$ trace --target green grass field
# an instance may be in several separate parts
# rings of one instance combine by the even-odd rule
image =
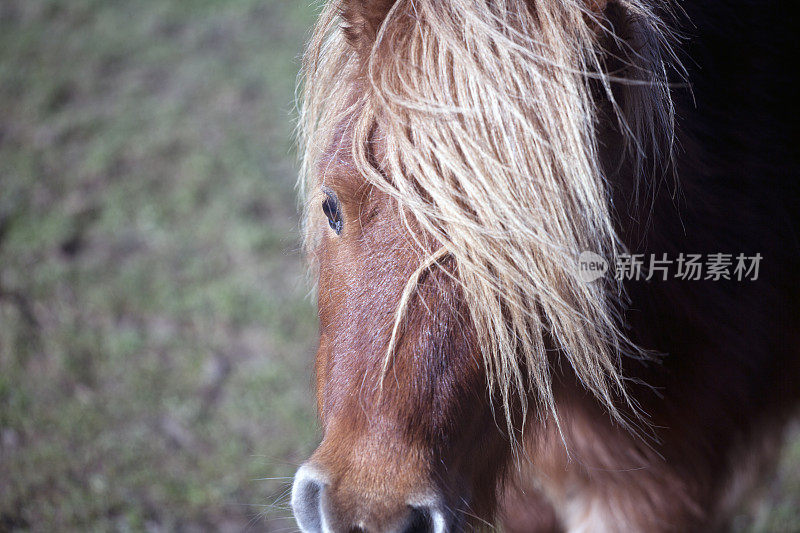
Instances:
[[[300,257],[294,189],[293,92],[301,49],[318,8],[308,0],[0,0],[0,531],[284,531],[294,527],[287,508],[288,477],[317,444],[311,377],[317,320]],[[800,530],[800,440],[796,439],[754,525],[743,519],[743,530],[794,531]]]

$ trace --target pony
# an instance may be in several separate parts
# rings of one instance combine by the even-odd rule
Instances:
[[[800,194],[797,153],[789,143],[794,125],[789,63],[794,33],[775,2],[664,2],[649,0],[333,0],[324,7],[303,59],[300,130],[303,159],[300,176],[305,250],[316,285],[320,329],[315,365],[317,407],[323,432],[320,446],[295,474],[290,501],[302,532],[453,532],[497,525],[510,532],[567,531],[725,531],[768,476],[799,398]]]

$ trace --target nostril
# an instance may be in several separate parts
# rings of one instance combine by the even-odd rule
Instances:
[[[432,515],[429,509],[425,507],[411,507],[411,512],[406,526],[403,531],[405,533],[429,533],[433,531],[433,520]]]
[[[323,523],[322,498],[326,486],[322,476],[312,468],[304,465],[296,473],[292,489],[291,504],[295,518],[301,530],[306,533],[320,533],[324,530]]]

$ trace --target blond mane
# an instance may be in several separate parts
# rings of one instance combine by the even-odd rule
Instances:
[[[622,332],[618,311],[624,293],[612,279],[587,284],[578,276],[577,259],[582,250],[596,252],[613,264],[623,247],[615,231],[609,204],[609,187],[598,160],[596,88],[604,93],[629,144],[628,156],[641,168],[645,151],[660,147],[669,158],[672,118],[665,62],[671,53],[658,18],[643,0],[618,1],[635,31],[625,44],[613,34],[596,1],[496,0],[396,0],[365,55],[354,50],[343,29],[339,2],[328,3],[314,32],[304,62],[300,133],[304,156],[300,182],[303,198],[312,197],[320,183],[324,155],[345,133],[348,151],[363,179],[394,197],[404,215],[437,241],[455,262],[492,387],[502,398],[509,430],[513,431],[510,412],[516,396],[526,410],[528,394],[534,393],[538,415],[557,417],[550,371],[558,356],[567,359],[577,377],[619,423],[630,427],[631,419],[620,410],[622,404],[635,408],[628,396],[620,369],[622,356],[644,354]],[[602,42],[615,39],[626,53],[624,72],[606,73]],[[370,151],[370,142],[377,134],[384,148],[377,165]],[[619,89],[625,92],[625,104],[615,104]],[[395,329],[402,323],[403,305],[399,306]],[[439,255],[421,263],[435,263]]]

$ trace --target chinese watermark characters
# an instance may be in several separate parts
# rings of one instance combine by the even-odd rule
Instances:
[[[618,254],[612,273],[615,280],[622,281],[663,281],[674,280],[697,281],[718,281],[722,280],[747,281],[754,281],[758,280],[761,261],[763,257],[759,252],[754,255],[723,253],[695,254],[691,253],[680,253],[672,258],[666,253],[660,254]],[[580,254],[578,261],[578,272],[582,281],[591,282],[603,277],[609,270],[609,264],[603,257],[595,253],[586,251]]]

